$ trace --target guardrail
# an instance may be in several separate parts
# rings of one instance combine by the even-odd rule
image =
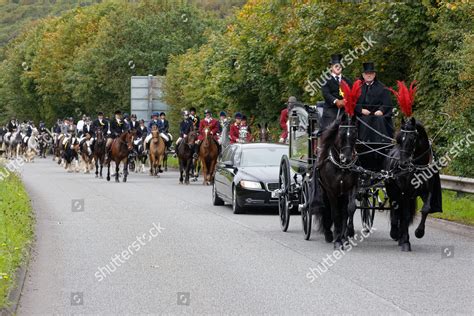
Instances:
[[[454,176],[444,175],[440,175],[441,181],[441,185],[442,189],[445,189],[454,191],[474,194],[474,179]]]

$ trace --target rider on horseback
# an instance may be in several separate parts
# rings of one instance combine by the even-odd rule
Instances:
[[[194,125],[194,129],[197,130],[199,130],[200,124],[200,119],[198,115],[196,113],[196,109],[195,107],[191,107],[189,111],[189,116]]]
[[[115,111],[115,119],[111,121],[109,131],[108,130],[109,138],[107,139],[106,146],[106,151],[109,152],[110,147],[114,139],[118,137],[124,132],[127,130],[126,125],[122,119],[122,114],[120,110],[116,110],[118,111]]]
[[[5,141],[7,142],[9,141],[12,134],[14,132],[19,128],[18,123],[18,122],[15,117],[11,117],[13,118],[8,122],[7,127],[7,132],[4,137]]]
[[[237,143],[239,139],[239,132],[241,124],[242,118],[242,114],[239,112],[238,111],[235,115],[235,121],[231,126],[229,135],[231,144]]]
[[[210,110],[206,109],[204,113],[205,113],[205,119],[200,122],[199,129],[199,134],[198,139],[196,143],[195,149],[194,158],[198,157],[199,150],[200,148],[200,144],[203,140],[205,136],[205,130],[208,129],[210,134],[212,135],[212,137],[216,142],[218,146],[220,153],[220,146],[218,142],[218,138],[219,124],[217,120],[213,118],[212,119],[212,114]]]
[[[178,146],[182,139],[188,135],[193,128],[193,123],[189,116],[189,112],[188,111],[184,111],[183,114],[183,119],[180,124],[180,136],[177,140],[176,142],[176,146]]]
[[[226,130],[228,130],[228,126],[230,125],[230,122],[225,111],[221,111],[220,113],[219,128],[218,136],[219,138],[219,142],[221,145],[227,143],[228,139],[228,135],[222,133]],[[227,139],[222,139],[222,137],[226,137]]]
[[[172,144],[173,137],[172,136],[169,132],[169,123],[167,119],[166,121],[166,114],[163,112],[160,113],[160,118],[158,121],[158,127],[160,134],[161,137],[165,140],[165,144],[168,151],[169,151]]]

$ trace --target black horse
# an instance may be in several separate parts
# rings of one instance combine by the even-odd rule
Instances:
[[[416,198],[420,195],[424,204],[421,211],[422,217],[421,221],[415,232],[416,237],[421,238],[424,236],[426,218],[429,213],[442,212],[441,186],[440,181],[439,172],[432,173],[429,177],[425,177],[426,181],[418,182],[416,175],[428,169],[430,163],[434,160],[433,153],[427,133],[421,123],[412,118],[406,121],[402,119],[401,129],[396,136],[396,145],[390,152],[385,162],[385,169],[389,170],[393,173],[393,177],[388,179],[385,183],[386,189],[392,205],[391,218],[391,229],[390,234],[393,239],[398,241],[402,251],[411,251],[411,245],[409,239],[409,226],[413,221],[416,211]]]
[[[190,173],[193,166],[193,156],[196,138],[198,137],[195,131],[190,131],[189,134],[184,137],[176,148],[176,152],[178,157],[180,174],[179,183],[183,185],[183,173],[184,175],[184,183],[189,184]]]
[[[316,172],[320,175],[313,175],[313,179],[320,178],[322,197],[316,205],[319,205],[315,208],[316,218],[320,224],[320,228],[324,234],[327,242],[334,242],[334,249],[343,248],[343,245],[351,233],[348,229],[349,210],[354,208],[354,193],[358,178],[358,174],[352,170],[357,160],[355,148],[357,136],[357,128],[355,122],[355,116],[349,117],[344,114],[343,117],[338,119],[323,132],[321,140],[321,148]],[[331,229],[334,223],[334,234]]]

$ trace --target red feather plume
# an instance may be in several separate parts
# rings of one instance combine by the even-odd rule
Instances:
[[[415,94],[417,89],[418,88],[414,86],[417,81],[413,81],[408,89],[404,81],[397,81],[398,92],[391,88],[389,89],[396,97],[402,112],[406,117],[410,117],[412,114],[412,110],[414,102]]]
[[[352,88],[343,80],[341,80],[340,87],[343,93],[343,95],[345,103],[345,111],[349,116],[353,116],[357,102],[361,94],[362,81],[358,80],[353,84]]]

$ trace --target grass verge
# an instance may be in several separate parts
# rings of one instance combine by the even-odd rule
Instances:
[[[474,195],[471,194],[459,193],[453,191],[443,190],[443,213],[438,213],[432,214],[434,217],[469,225],[474,225]]]
[[[34,221],[30,201],[21,181],[18,176],[10,172],[6,169],[0,166],[0,308],[7,307],[9,303],[8,298],[9,293],[12,288],[17,285],[15,278],[16,272],[19,267],[26,259],[28,255],[28,248],[31,243],[33,236],[33,223]]]

